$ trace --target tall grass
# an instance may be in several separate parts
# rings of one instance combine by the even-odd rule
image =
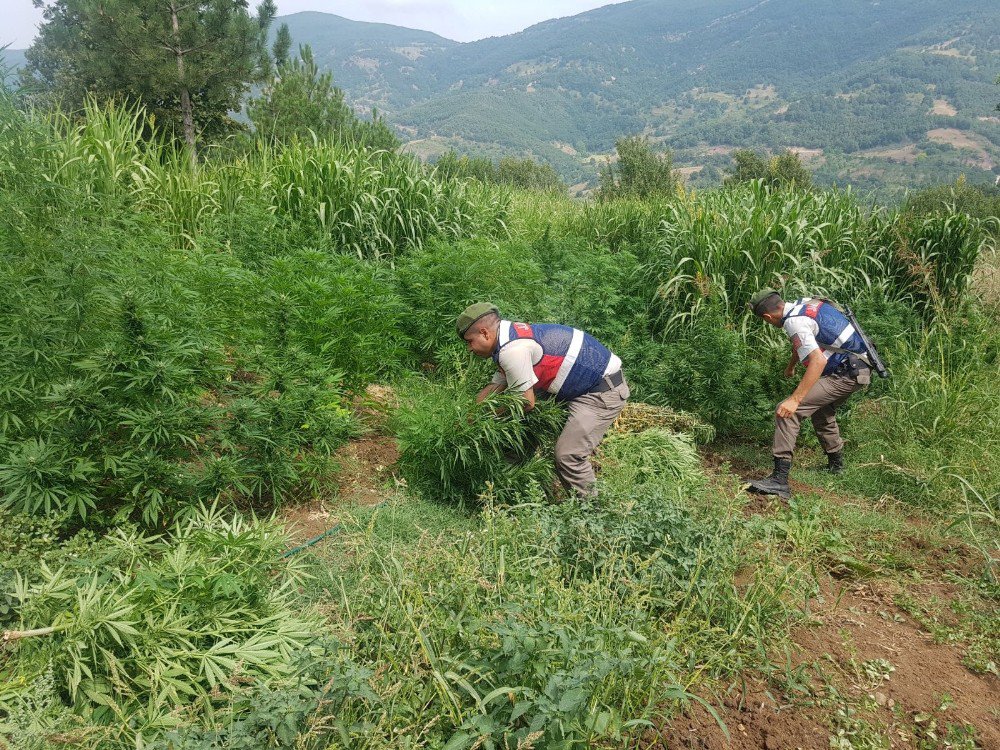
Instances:
[[[255,140],[232,161],[221,159],[191,167],[180,149],[159,139],[144,110],[115,104],[100,105],[90,102],[79,120],[60,114],[34,117],[48,135],[36,134],[22,155],[35,166],[53,206],[81,200],[99,210],[124,204],[157,217],[183,247],[195,245],[213,217],[255,205],[287,222],[302,224],[313,241],[335,251],[372,259],[389,259],[434,237],[455,238],[476,234],[504,236],[509,200],[505,192],[472,183],[434,178],[414,157],[390,152],[371,152],[359,146],[319,142],[294,142],[281,148]],[[8,109],[5,119],[22,117]]]

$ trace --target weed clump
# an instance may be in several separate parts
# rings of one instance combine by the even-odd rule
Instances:
[[[200,508],[176,523],[169,536],[149,536],[122,527],[93,545],[87,554],[54,570],[44,563],[18,576],[12,593],[21,630],[50,627],[49,635],[19,639],[15,672],[4,677],[13,692],[0,689],[0,708],[9,711],[20,686],[47,674],[77,713],[119,739],[153,737],[178,721],[177,706],[186,705],[190,717],[210,716],[236,685],[291,675],[294,657],[313,637],[317,624],[296,604],[297,586],[302,580],[299,562],[280,558],[287,541],[275,524],[226,515],[216,509]]]
[[[478,405],[469,390],[454,385],[424,386],[405,400],[410,404],[399,411],[396,420],[396,431],[399,439],[400,457],[399,467],[410,488],[426,499],[461,505],[474,504],[486,493],[503,502],[511,502],[534,493],[549,491],[555,476],[551,452],[566,415],[561,407],[551,401],[539,400],[531,413],[525,411],[523,398],[518,394],[497,394]]]

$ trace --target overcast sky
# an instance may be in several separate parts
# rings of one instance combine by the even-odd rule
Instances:
[[[470,41],[486,37],[510,34],[544,20],[572,15],[621,0],[404,0],[277,0],[279,16],[305,10],[312,10],[332,13],[356,20],[381,22],[430,31],[458,41]],[[31,0],[0,0],[1,23],[0,28],[0,47],[8,43],[13,49],[30,46],[41,18],[41,11],[34,8]]]

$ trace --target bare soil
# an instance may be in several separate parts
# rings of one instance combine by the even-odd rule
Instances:
[[[298,544],[315,537],[337,524],[344,509],[362,506],[374,506],[387,496],[387,485],[394,480],[393,470],[399,456],[398,448],[394,437],[379,435],[369,435],[346,444],[338,450],[336,456],[342,468],[337,477],[338,491],[334,498],[320,498],[283,510],[283,521],[292,540]]]
[[[956,108],[946,99],[940,98],[934,100],[933,106],[929,113],[934,115],[955,116],[957,112]]]
[[[1000,750],[1000,679],[974,673],[962,663],[960,651],[954,645],[937,643],[895,601],[904,591],[898,582],[885,579],[843,583],[822,575],[818,592],[807,604],[808,621],[790,632],[793,645],[790,667],[807,669],[810,695],[789,698],[781,687],[756,674],[744,678],[714,696],[703,696],[718,711],[729,735],[703,705],[692,703],[685,714],[643,737],[642,748],[718,750],[827,750],[836,731],[836,702],[825,698],[830,687],[857,705],[866,705],[865,720],[887,737],[891,748],[951,747],[928,738],[930,730],[942,741],[948,725],[974,727],[977,746],[983,750]],[[901,550],[918,562],[925,580],[906,584],[905,593],[920,600],[950,601],[959,594],[959,585],[942,579],[948,574],[973,575],[978,565],[974,552],[959,541],[939,539],[916,518],[911,532],[899,541]],[[753,468],[723,453],[703,449],[702,457],[711,477],[726,463],[743,476]],[[752,495],[744,513],[771,513],[777,508],[776,499]],[[871,676],[865,664],[889,664],[888,674]],[[796,483],[792,490],[822,492],[819,488]],[[821,492],[830,502],[844,502],[836,494]]]
[[[975,674],[965,667],[953,646],[934,643],[929,635],[893,603],[893,588],[876,584],[853,585],[850,589],[828,579],[810,605],[812,621],[792,631],[793,666],[817,664],[842,694],[855,698],[867,698],[876,709],[865,719],[887,728],[891,748],[918,748],[920,728],[932,718],[942,730],[946,724],[975,727],[978,746],[985,750],[1000,748],[1000,723],[995,712],[1000,705],[1000,679]],[[647,738],[646,748],[696,748],[704,750],[782,750],[794,748],[817,750],[829,748],[834,729],[832,707],[813,701],[794,701],[782,695],[781,691],[755,676],[742,685],[737,682],[716,704],[730,735],[729,740],[708,710],[696,703],[686,714]],[[874,680],[863,672],[864,663],[883,659],[893,667],[887,678]],[[823,687],[814,681],[817,695]]]
[[[753,750],[828,749],[830,732],[821,709],[797,706],[786,701],[760,677],[754,677],[742,684],[733,685],[730,691],[718,701],[708,700],[714,704],[722,703],[716,708],[727,728],[729,738],[713,717],[701,704],[694,704],[687,714],[675,720],[668,726],[648,734],[641,746],[650,750]]]
[[[976,158],[971,160],[970,164],[990,171],[994,165],[993,159],[976,137],[962,130],[955,128],[937,128],[927,131],[927,138],[932,141],[948,144],[960,149],[968,150],[975,153]]]

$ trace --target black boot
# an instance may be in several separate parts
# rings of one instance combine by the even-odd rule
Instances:
[[[827,453],[828,463],[826,470],[830,473],[836,475],[842,474],[844,470],[844,464],[842,451],[838,451],[833,453]]]
[[[758,480],[754,480],[749,483],[748,490],[758,494],[775,495],[783,499],[790,499],[790,488],[788,482],[788,477],[791,466],[791,460],[775,458],[773,472],[769,477]]]

